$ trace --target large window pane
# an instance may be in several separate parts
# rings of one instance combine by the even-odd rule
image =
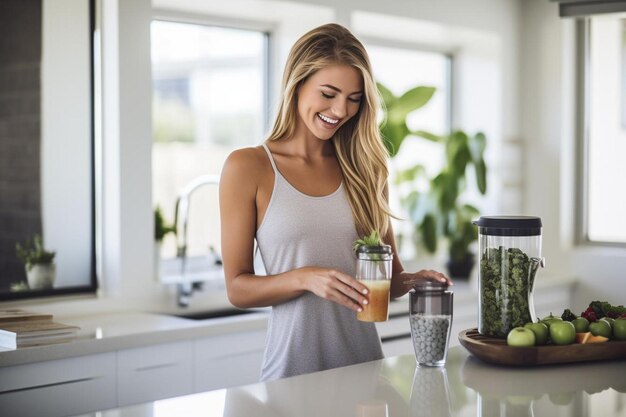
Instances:
[[[450,59],[446,54],[408,49],[374,45],[367,46],[376,80],[388,88],[394,95],[399,96],[408,90],[418,86],[429,86],[437,88],[435,94],[425,106],[410,114],[407,121],[408,127],[413,130],[422,130],[441,135],[448,133],[450,129],[450,83],[449,75]],[[430,177],[439,171],[444,161],[444,150],[443,145],[416,137],[409,137],[404,140],[397,155],[390,161],[390,203],[393,212],[407,220],[408,216],[399,203],[401,197],[411,191],[405,187],[397,187],[392,179],[399,171],[410,168],[418,164],[423,165]],[[409,259],[415,256],[415,248],[412,243],[413,225],[408,221],[394,221],[394,226],[402,257]],[[429,185],[425,181],[424,188]]]
[[[588,189],[585,198],[587,209],[587,234],[589,240],[597,242],[626,242],[626,221],[624,217],[626,210],[626,165],[623,160],[626,153],[626,128],[624,119],[626,67],[625,51],[626,47],[625,22],[626,15],[609,15],[590,18],[588,50],[588,93],[585,104],[588,113],[587,140],[587,162],[588,170],[586,174]]]
[[[259,144],[265,131],[266,57],[266,34],[260,32],[154,20],[152,27],[153,105],[154,142],[153,147],[153,202],[162,208],[166,221],[173,222],[177,196],[188,183],[203,175],[218,175],[227,156],[233,149]],[[211,247],[218,249],[220,238],[217,185],[199,188],[192,196],[188,228],[188,256],[206,255]],[[176,241],[171,234],[163,241],[162,256],[168,258],[176,257]]]

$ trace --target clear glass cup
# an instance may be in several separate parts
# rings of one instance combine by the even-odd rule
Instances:
[[[360,246],[357,251],[356,279],[368,288],[368,295],[369,303],[363,306],[363,310],[357,313],[357,319],[361,321],[374,322],[382,322],[388,320],[388,311],[390,296],[390,289],[392,274],[392,263],[393,257],[390,245],[382,245],[380,246]]]
[[[545,261],[541,256],[541,221],[539,217],[523,216],[483,216],[473,223],[478,226],[480,266],[479,271],[479,297],[478,330],[481,335],[502,338],[506,338],[511,329],[536,320],[533,299],[535,276],[539,267],[544,265]]]
[[[446,371],[446,367],[421,367],[417,366],[415,370],[411,389],[410,404],[410,417],[430,417],[435,416],[450,417],[453,415],[451,411],[450,393]]]
[[[448,290],[447,284],[432,280],[421,280],[416,283],[410,293],[410,312],[409,316],[413,345],[418,366],[441,366],[445,365],[448,349],[448,345],[451,332],[453,311],[453,292]]]

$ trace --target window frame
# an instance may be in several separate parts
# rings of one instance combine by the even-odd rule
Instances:
[[[575,80],[576,84],[575,89],[576,98],[575,111],[576,118],[575,127],[575,186],[574,229],[575,235],[575,242],[578,246],[601,247],[611,247],[626,248],[626,241],[618,242],[591,240],[589,236],[589,166],[589,107],[587,103],[591,93],[590,82],[590,75],[593,70],[590,60],[591,16],[576,18],[575,27],[575,45],[576,50],[575,59]]]
[[[273,100],[272,87],[272,75],[276,37],[274,36],[275,26],[268,23],[238,19],[229,19],[191,13],[172,11],[160,9],[155,9],[151,19],[151,23],[157,21],[210,27],[259,32],[264,36],[262,72],[263,88],[262,96],[263,108],[262,112],[263,128],[265,135],[269,129],[273,112],[271,104]],[[173,257],[160,259],[160,269],[166,271],[167,276],[159,278],[163,282],[179,282],[174,275],[168,275],[177,268],[178,255]],[[188,269],[192,271],[203,265],[206,255],[197,255],[195,256],[187,256],[186,260]],[[263,135],[259,141],[265,140]]]
[[[99,35],[100,28],[97,14],[99,9],[95,0],[87,0],[89,20],[88,26],[89,46],[89,79],[88,92],[90,96],[89,103],[89,122],[90,126],[88,139],[90,148],[90,167],[89,171],[90,199],[91,207],[89,214],[91,218],[90,233],[91,234],[89,251],[90,259],[88,282],[83,284],[46,289],[19,291],[0,292],[0,302],[20,301],[27,300],[35,301],[73,296],[82,297],[93,297],[98,291],[99,274],[98,265],[99,259],[98,244],[101,233],[97,224],[99,214],[98,207],[100,196],[98,191],[99,183],[97,172],[99,165],[98,158],[96,128],[97,120],[96,109],[99,91],[99,79],[98,66],[100,62]]]

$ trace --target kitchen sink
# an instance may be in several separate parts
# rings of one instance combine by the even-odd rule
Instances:
[[[233,316],[244,315],[259,312],[259,310],[251,309],[246,310],[233,308],[222,309],[209,311],[196,312],[185,314],[177,314],[176,317],[177,317],[195,320],[204,320],[216,318],[220,318]]]

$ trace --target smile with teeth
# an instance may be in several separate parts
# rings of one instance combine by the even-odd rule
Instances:
[[[317,116],[323,121],[330,124],[334,125],[338,123],[340,121],[337,119],[333,119],[320,113],[317,113]]]

